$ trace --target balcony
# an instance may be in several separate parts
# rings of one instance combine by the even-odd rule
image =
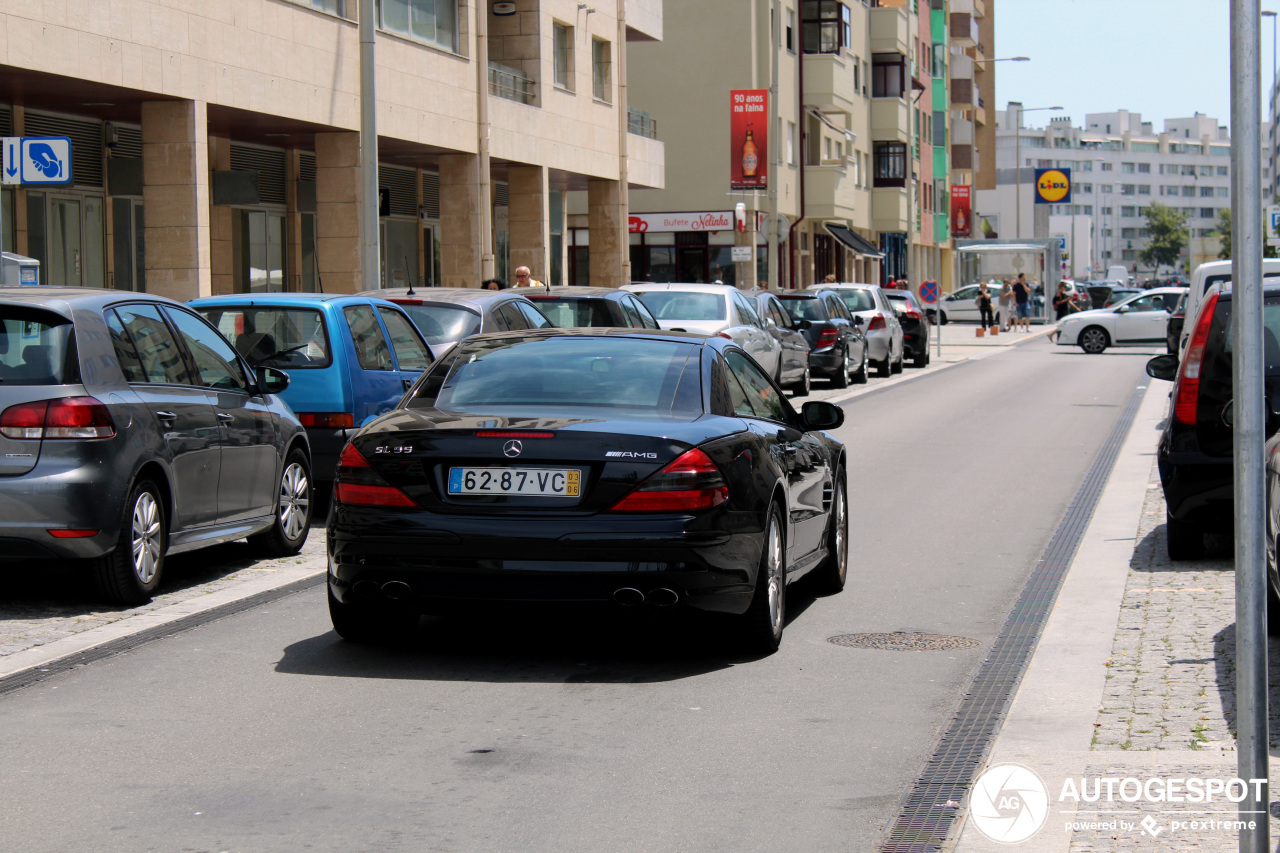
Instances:
[[[905,98],[897,97],[872,98],[870,121],[871,136],[874,141],[898,141],[906,143],[911,141],[911,107]]]
[[[804,54],[804,102],[824,110],[848,113],[852,110],[855,99],[860,100],[861,94],[854,86],[853,72],[845,60],[836,54],[813,54]]]
[[[652,118],[647,112],[633,109],[628,109],[628,132],[648,139],[657,139],[657,120]]]
[[[842,161],[826,161],[821,165],[805,167],[806,212],[808,216],[820,219],[850,219],[854,217],[858,204],[858,196],[864,192],[853,185],[853,181]]]
[[[977,47],[981,41],[979,19],[973,14],[953,11],[950,16],[950,33],[953,44],[966,48]]]
[[[910,30],[910,19],[906,9],[880,7],[870,9],[870,48],[872,53],[896,53],[906,56],[911,54],[913,41]]]
[[[970,120],[962,118],[953,118],[951,128],[952,142],[957,145],[965,145],[972,146],[975,140],[974,125]]]
[[[975,168],[974,146],[970,145],[953,144],[951,148],[951,168],[957,170],[971,170]]]
[[[628,41],[640,41],[661,40],[663,36],[663,9],[662,0],[625,0],[625,10]]]
[[[961,79],[970,80],[974,79],[975,64],[973,59],[965,54],[955,54],[951,56],[951,76],[952,80],[957,80]]]
[[[627,139],[628,174],[629,184],[632,188],[650,188],[661,189],[665,187],[665,144],[657,139],[629,133]]]
[[[912,221],[909,200],[909,193],[906,188],[878,187],[872,191],[872,229],[882,232],[900,232],[909,230]]]
[[[493,96],[529,105],[535,105],[537,100],[537,86],[536,82],[517,70],[491,62],[489,68],[488,77],[489,93]]]
[[[972,80],[953,79],[951,85],[951,105],[958,107],[976,107],[979,99],[977,88]]]

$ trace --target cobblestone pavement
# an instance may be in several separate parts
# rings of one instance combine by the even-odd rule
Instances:
[[[1102,704],[1097,718],[1092,748],[1098,759],[1085,769],[1084,778],[1230,779],[1236,777],[1234,585],[1233,553],[1230,537],[1209,537],[1207,556],[1201,560],[1173,563],[1167,556],[1163,527],[1165,506],[1154,464],[1118,622]],[[1138,802],[1098,806],[1122,813],[1100,813],[1082,803],[1073,820],[1097,824],[1072,833],[1070,853],[1102,851],[1237,851],[1238,829],[1221,821],[1236,820],[1235,804],[1221,798],[1210,804]],[[1269,647],[1270,684],[1280,685],[1279,647],[1273,640]],[[1272,747],[1277,746],[1277,709],[1280,692],[1274,686],[1270,698]],[[1278,789],[1277,763],[1273,758],[1272,799]],[[1270,820],[1272,841],[1280,831],[1280,820]],[[1114,821],[1128,821],[1128,827],[1115,827]],[[1151,821],[1144,832],[1141,821]]]
[[[11,573],[0,596],[0,659],[30,648],[43,645],[140,614],[151,612],[244,583],[249,580],[307,563],[314,563],[317,572],[323,571],[325,563],[325,538],[323,524],[318,522],[313,525],[302,552],[292,557],[270,560],[258,560],[246,542],[238,541],[167,558],[160,591],[148,604],[133,608],[116,607],[104,604],[96,597],[92,585],[85,576],[72,573],[57,575],[35,574],[36,564],[24,565],[22,574]]]

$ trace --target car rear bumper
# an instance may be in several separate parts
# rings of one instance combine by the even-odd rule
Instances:
[[[94,462],[63,467],[52,454],[46,454],[34,470],[22,476],[0,480],[0,563],[44,559],[60,560],[96,558],[112,550],[116,544],[123,505],[127,497],[123,490],[130,484],[113,482],[112,471]],[[48,533],[52,530],[97,530],[94,536],[60,539]]]
[[[310,449],[313,481],[331,482],[335,478],[338,459],[349,438],[358,431],[354,429],[342,429],[307,427],[306,432]]]
[[[1175,453],[1159,456],[1158,465],[1169,515],[1176,520],[1195,525],[1207,531],[1227,532],[1233,528],[1234,495],[1233,490],[1233,467],[1231,457],[1218,458],[1189,453]]]
[[[335,598],[344,603],[395,598],[427,613],[465,602],[614,602],[619,590],[635,590],[647,601],[659,590],[673,590],[678,604],[704,610],[742,614],[750,602],[764,536],[761,531],[691,530],[690,517],[621,517],[612,524],[598,516],[582,518],[509,518],[405,515],[368,525],[360,523],[361,510],[336,505],[331,513],[328,534],[328,581]],[[762,526],[753,517],[736,519],[735,530]],[[496,536],[494,530],[512,531]]]
[[[835,347],[828,347],[823,349],[810,351],[809,362],[811,372],[826,376],[838,375],[844,363],[844,351]]]

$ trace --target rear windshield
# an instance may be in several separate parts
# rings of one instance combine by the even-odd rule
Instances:
[[[802,297],[782,297],[781,301],[788,312],[793,319],[814,320],[823,321],[827,319],[827,313],[825,307],[819,299]]]
[[[874,298],[871,292],[866,290],[837,290],[837,294],[851,312],[857,312],[875,310],[876,306]]]
[[[289,369],[321,368],[331,363],[329,339],[321,311],[307,308],[260,306],[215,306],[191,306],[217,328],[252,365],[262,364]]]
[[[606,327],[615,325],[603,300],[599,299],[557,298],[534,297],[533,299],[539,311],[546,316],[553,326],[562,328],[571,327]]]
[[[66,318],[43,311],[7,307],[0,307],[0,385],[60,385],[78,382],[78,372],[75,365],[73,325]]]
[[[446,344],[453,343],[478,332],[481,324],[480,316],[465,309],[450,306],[399,302],[400,307],[408,314],[429,345]]]
[[[665,291],[644,291],[636,294],[658,320],[717,321],[725,319],[727,310],[725,296],[717,293]]]
[[[504,413],[511,407],[519,407],[522,415],[561,409],[629,409],[656,415],[696,416],[702,412],[698,346],[692,343],[613,337],[555,337],[523,339],[505,339],[471,343],[443,362],[420,388],[410,405],[471,413]]]

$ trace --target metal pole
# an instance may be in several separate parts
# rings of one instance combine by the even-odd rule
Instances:
[[[361,93],[360,122],[360,249],[361,289],[374,289],[380,287],[378,152],[376,117],[377,104],[375,79],[376,75],[374,3],[370,0],[361,0],[359,7],[360,76]]]
[[[620,209],[618,242],[620,255],[618,287],[628,284],[632,281],[631,273],[629,223],[629,121],[628,66],[628,45],[626,34],[626,0],[617,0],[617,34],[616,38],[619,135],[619,203]],[[566,279],[565,283],[573,284]]]
[[[783,161],[782,152],[783,146],[781,120],[777,122],[778,138],[774,142],[773,173],[769,178],[768,196],[769,210],[767,244],[767,269],[768,283],[777,289],[779,282],[779,246],[777,222],[779,214],[779,204],[777,186],[780,179]],[[782,22],[780,18],[781,10],[778,0],[770,0],[769,11],[771,22],[769,52],[771,71],[769,92],[770,106],[770,115],[781,117],[781,104],[778,97]],[[840,279],[845,278],[841,269]],[[759,244],[753,240],[753,246]],[[803,122],[802,116],[797,117]]]
[[[1265,399],[1262,358],[1262,213],[1260,179],[1260,0],[1230,0],[1233,245],[1232,278],[1233,408],[1236,596],[1238,777],[1261,782],[1247,787],[1248,795],[1237,805],[1241,822],[1239,849],[1243,853],[1265,853],[1269,848],[1268,733],[1268,689],[1266,611],[1264,457]]]
[[[480,207],[477,218],[479,242],[480,281],[484,281],[497,276],[492,223],[492,186],[490,148],[488,65],[487,7],[482,5],[474,11],[476,39],[477,146],[477,179]],[[479,286],[480,282],[469,282],[467,286]]]
[[[1020,156],[1020,135],[1022,120],[1022,108],[1020,103],[1018,109],[1015,136],[1015,179],[1014,183],[1015,193],[1015,238],[1020,240],[1021,234],[1021,223],[1020,210],[1021,188],[1020,177],[1021,173]]]

